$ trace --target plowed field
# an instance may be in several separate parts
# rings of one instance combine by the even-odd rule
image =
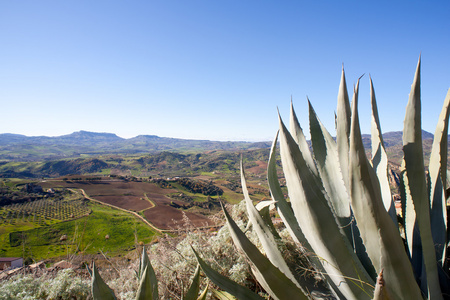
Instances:
[[[165,195],[178,191],[174,189],[160,188],[157,184],[148,182],[136,182],[113,179],[113,180],[104,179],[97,181],[72,181],[54,180],[40,183],[43,188],[62,187],[77,189],[83,189],[89,197],[108,204],[124,209],[137,212],[143,211],[145,218],[157,227],[161,229],[175,229],[184,223],[183,219],[184,213],[195,227],[200,227],[213,225],[211,221],[205,216],[183,211],[170,206],[171,201],[181,205],[182,201],[175,201]]]

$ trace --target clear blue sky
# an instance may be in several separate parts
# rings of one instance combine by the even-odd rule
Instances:
[[[0,0],[0,133],[58,136],[81,130],[115,133],[126,138],[144,134],[181,138],[220,140],[271,140],[278,129],[277,106],[287,123],[291,94],[302,125],[308,131],[307,95],[323,122],[334,135],[334,115],[341,70],[344,63],[349,91],[359,76],[365,73],[360,86],[360,115],[363,133],[370,133],[369,86],[369,72],[374,82],[383,132],[402,130],[404,113],[418,58],[422,54],[422,98],[423,128],[433,133],[450,81],[450,1],[340,1],[190,0],[128,1],[108,0],[22,1]]]

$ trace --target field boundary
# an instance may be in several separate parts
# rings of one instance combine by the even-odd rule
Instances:
[[[127,213],[133,214],[133,215],[141,220],[157,232],[161,234],[168,233],[176,233],[182,231],[179,229],[161,229],[157,227],[136,212],[132,211],[98,200],[91,197],[86,193],[84,189],[68,189],[71,190],[80,190],[85,198],[89,199],[90,200],[99,204],[108,206],[112,208],[120,210]],[[194,228],[197,230],[199,230],[218,229],[225,225],[223,224],[220,225],[204,226]],[[149,200],[154,206],[146,209],[142,211],[144,211],[150,209],[156,206],[156,204],[148,198],[146,194],[145,193],[145,198]]]
[[[77,189],[80,190],[85,198],[91,201],[117,209],[123,211],[127,213],[133,214],[133,215],[141,220],[145,223],[150,227],[159,233],[162,234],[165,232],[167,232],[167,230],[162,230],[158,228],[152,224],[146,219],[137,213],[136,212],[121,208],[117,206],[107,203],[103,202],[93,198],[88,195],[87,194],[84,189]],[[73,190],[75,189],[71,189],[69,190]]]
[[[152,200],[148,198],[147,193],[144,193],[144,197],[146,201],[147,200],[151,205],[151,207],[146,208],[140,211],[142,212],[152,208],[156,207],[156,205]]]

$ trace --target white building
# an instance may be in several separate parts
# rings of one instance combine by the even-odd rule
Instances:
[[[9,269],[19,268],[23,266],[23,260],[22,258],[14,257],[0,257],[0,270],[4,270]]]

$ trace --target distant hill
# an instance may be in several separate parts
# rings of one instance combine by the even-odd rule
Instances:
[[[15,134],[0,134],[0,161],[35,161],[45,159],[72,158],[79,157],[83,155],[118,154],[156,153],[163,151],[192,151],[254,149],[261,148],[270,148],[270,142],[261,142],[257,143],[247,142],[224,142],[204,140],[196,140],[169,138],[152,135],[141,135],[133,138],[125,139],[111,133],[99,133],[84,131],[79,131],[68,135],[54,137],[40,136],[35,136],[31,137]]]
[[[386,148],[398,146],[402,146],[403,144],[403,135],[402,131],[397,131],[393,132],[388,132],[383,134],[383,140]],[[364,146],[367,150],[371,148],[371,135],[369,134],[363,134],[362,137]],[[424,142],[428,140],[432,140],[434,136],[434,135],[426,131],[422,130],[422,139]]]
[[[137,176],[180,176],[214,172],[225,173],[231,175],[239,174],[239,161],[242,153],[247,168],[255,175],[259,175],[265,172],[270,146],[270,142],[251,143],[247,142],[221,142],[164,138],[152,135],[142,135],[127,140],[110,133],[96,133],[81,131],[72,134],[58,137],[27,137],[19,135],[5,134],[0,134],[0,177],[48,177],[65,176],[71,174],[113,174],[122,175],[133,174]],[[390,132],[383,135],[389,160],[393,169],[399,169],[403,155],[401,132]],[[423,130],[423,143],[425,162],[427,166],[431,149],[433,135]],[[370,135],[365,134],[362,139],[365,147],[369,154],[371,147]]]
[[[77,158],[28,162],[0,162],[0,178],[28,178],[55,177],[71,175],[94,174],[126,176],[132,174],[139,177],[146,177],[153,176],[160,177],[193,176],[205,173],[218,172],[233,177],[239,175],[239,164],[242,153],[246,167],[250,173],[257,175],[264,173],[267,167],[266,161],[269,155],[269,148],[261,149],[234,151],[217,150],[200,153],[181,153],[164,151],[152,154],[123,156],[119,155],[105,155],[93,157]]]

